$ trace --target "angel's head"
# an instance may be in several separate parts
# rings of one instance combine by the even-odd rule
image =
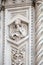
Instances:
[[[21,20],[20,19],[16,19],[15,22],[15,26],[18,27],[16,26],[21,26]]]

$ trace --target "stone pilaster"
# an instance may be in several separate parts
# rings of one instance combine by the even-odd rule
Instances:
[[[31,58],[30,56],[31,60],[30,58],[30,64],[28,65],[35,65],[35,8],[33,3],[31,4],[34,6],[31,6],[31,17],[30,15],[31,19],[29,20],[31,20],[29,24],[30,25],[29,27],[29,31],[30,35],[29,33],[30,42],[29,40],[30,46],[29,50],[30,48],[31,50]]]
[[[29,45],[31,46],[29,47],[29,52],[31,53],[29,55],[30,56],[30,59],[29,60],[30,60],[29,65],[35,65],[35,9],[34,9],[34,6],[32,6],[32,3],[30,2],[30,4],[28,3],[26,5],[24,3],[22,3],[24,5],[18,4],[18,8],[20,6],[21,7],[21,6],[30,6],[32,8],[30,9],[29,38],[31,40],[29,42],[30,44]],[[2,54],[2,57],[3,57],[2,60],[3,60],[3,62],[4,62],[4,53],[5,51],[4,50],[5,50],[5,9],[3,5],[1,9],[1,15],[2,17],[1,17],[1,42],[2,42],[2,52],[3,54]],[[5,5],[5,7],[7,6],[8,8],[10,8],[8,5],[9,4]],[[14,7],[15,5],[13,6]],[[17,7],[17,4],[16,7]],[[12,5],[11,6],[12,7]],[[25,0],[24,0],[25,1]],[[34,3],[34,2],[33,2]],[[29,5],[28,5],[29,4]],[[3,64],[4,64],[4,63]]]
[[[31,65],[35,65],[35,10],[34,6],[32,6],[31,11]],[[34,60],[33,61],[33,59],[34,59]]]

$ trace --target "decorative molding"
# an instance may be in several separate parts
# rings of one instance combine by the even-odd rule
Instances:
[[[11,14],[11,20],[14,16],[14,18],[18,17],[17,18],[21,18],[22,16],[22,20],[24,17],[24,20],[28,19],[29,19],[29,14],[28,16],[29,12],[29,6],[24,7],[26,6],[23,7],[11,8],[6,9],[6,11],[9,11],[7,12]],[[19,17],[18,16],[19,13]],[[26,18],[27,19],[25,19],[25,18]]]
[[[11,21],[7,24],[8,28],[8,36],[7,40],[12,43],[16,44],[20,44],[21,43],[25,40],[29,38],[29,29],[28,31],[29,21],[26,19],[27,18],[21,15],[16,15],[18,16],[13,17],[12,21]]]
[[[19,45],[25,41],[25,40],[29,39],[29,36],[26,36],[26,37],[22,39],[17,42],[12,40],[8,38],[7,37],[7,41],[11,43],[12,44],[14,44],[18,46]]]
[[[22,15],[17,13],[18,14],[14,16],[7,24],[8,26],[13,23],[16,19],[20,19],[21,20],[25,23],[29,24],[29,21],[26,17]],[[22,12],[22,11],[21,10],[21,12]]]
[[[24,9],[24,10],[21,9],[22,10],[18,9],[18,11],[16,11],[16,12],[20,12],[20,13],[15,13],[15,10],[14,11],[9,11],[12,10],[12,9],[9,10],[10,9],[6,10],[6,12],[9,12],[9,14],[13,15],[12,13],[14,12],[15,15],[12,17],[12,19],[11,18],[9,18],[9,21],[5,20],[6,22],[5,22],[5,26],[6,28],[5,28],[5,45],[10,45],[11,51],[9,51],[11,56],[10,56],[10,59],[9,62],[10,62],[11,59],[11,65],[15,65],[16,64],[16,65],[19,64],[19,65],[26,65],[27,64],[28,65],[29,64],[28,62],[29,62],[29,20],[28,20],[27,12],[29,11],[27,9]],[[26,16],[23,16],[21,13],[25,12],[26,13]],[[5,64],[7,63],[4,60]],[[17,52],[15,52],[15,48]],[[25,12],[25,10],[27,11]],[[26,47],[24,48],[24,46]],[[15,59],[15,57],[17,58]],[[7,30],[7,33],[6,33]],[[7,49],[4,49],[7,50]],[[9,65],[9,63],[8,64]],[[21,11],[21,12],[20,11]],[[27,16],[27,17],[26,16]],[[15,56],[14,56],[15,55]],[[17,57],[16,57],[17,56]],[[28,60],[28,61],[27,60]]]

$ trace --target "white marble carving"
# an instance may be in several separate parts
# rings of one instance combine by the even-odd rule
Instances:
[[[9,37],[12,39],[17,41],[27,36],[27,24],[22,21],[23,20],[17,19],[14,21],[15,22],[11,24],[9,28],[10,30],[9,29],[10,32]]]
[[[25,65],[25,62],[26,58],[25,60],[26,54],[25,56],[26,52],[26,47],[25,46],[21,49],[12,48],[12,54],[11,58],[12,62],[12,65]]]
[[[28,20],[25,16],[18,14],[12,18],[7,24],[6,22],[6,29],[5,29],[7,32],[6,39],[7,45],[10,45],[10,55],[8,54],[10,58],[10,60],[7,65],[28,65],[28,60],[27,62],[28,58],[28,55],[29,57],[28,52],[28,46],[29,42],[28,44],[29,38],[29,21]],[[12,46],[13,46],[13,47],[12,48]],[[11,63],[10,64],[10,62],[11,62]]]

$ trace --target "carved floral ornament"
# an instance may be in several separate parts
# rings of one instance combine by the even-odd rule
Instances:
[[[28,29],[28,24],[29,24],[26,18],[21,16],[20,14],[18,17],[17,15],[15,19],[15,16],[12,21],[8,24],[9,30],[9,38],[15,41],[18,41],[24,38],[28,35],[28,31],[27,33]]]
[[[25,60],[26,62],[26,46],[24,45],[23,47],[19,49],[15,48],[12,48],[11,54],[12,54],[11,58],[12,62],[12,65],[25,65],[26,64]]]

